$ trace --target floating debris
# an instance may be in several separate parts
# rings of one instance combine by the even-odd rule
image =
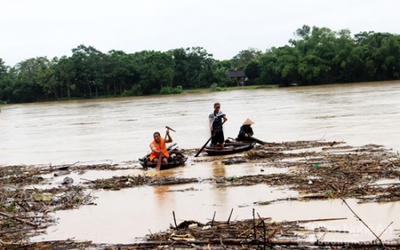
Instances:
[[[199,178],[186,178],[147,176],[145,172],[137,175],[117,176],[105,179],[89,180],[72,185],[74,180],[67,176],[58,187],[46,187],[47,177],[102,170],[136,169],[136,167],[124,167],[114,164],[79,165],[75,164],[57,166],[6,166],[0,168],[0,246],[11,249],[21,248],[30,249],[79,249],[83,248],[106,249],[127,249],[178,248],[182,249],[189,248],[207,249],[211,246],[215,249],[229,249],[286,247],[297,248],[330,246],[322,241],[309,242],[296,236],[301,232],[306,230],[299,221],[291,222],[275,222],[270,218],[256,218],[252,220],[219,222],[213,221],[202,223],[190,220],[170,227],[168,231],[147,236],[148,242],[123,245],[92,244],[91,242],[76,242],[72,240],[29,243],[29,237],[44,233],[47,227],[56,223],[56,219],[52,215],[53,211],[79,208],[84,205],[95,205],[94,198],[89,191],[93,189],[103,189],[118,190],[146,185],[150,186],[195,183],[200,183]],[[306,141],[270,143],[259,145],[242,155],[223,160],[225,165],[247,163],[262,164],[261,174],[244,176],[203,178],[206,183],[226,188],[244,185],[260,185],[279,186],[298,191],[303,195],[290,200],[340,199],[355,198],[360,203],[372,202],[376,203],[400,201],[400,156],[380,145],[370,144],[360,147],[347,146],[344,142]],[[371,247],[382,247],[379,241],[372,242],[344,243],[343,246]],[[289,172],[277,174],[267,174],[262,170],[269,167],[280,168],[290,168]],[[256,205],[268,205],[281,199],[274,201],[257,201]],[[313,230],[317,232],[331,232],[329,228],[321,227]],[[194,155],[198,149],[184,150],[185,154]],[[193,163],[204,161],[213,161],[212,156],[201,160],[193,160]],[[385,247],[399,247],[398,243],[385,243]],[[31,186],[39,184],[41,188]]]
[[[63,181],[62,182],[63,185],[66,185],[71,184],[75,181],[70,177],[65,177]]]

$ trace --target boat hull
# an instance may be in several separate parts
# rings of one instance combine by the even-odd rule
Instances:
[[[232,154],[241,152],[246,151],[251,149],[255,146],[256,142],[242,142],[236,141],[234,142],[226,142],[224,145],[224,150],[214,150],[214,148],[210,146],[207,146],[204,150],[207,154],[211,156],[222,155]]]
[[[168,159],[168,163],[165,165],[161,164],[160,170],[162,170],[183,166],[187,160],[187,156],[184,155],[176,149],[171,151],[170,152],[171,157]],[[138,160],[142,167],[146,169],[149,168],[156,168],[157,163],[149,161],[149,156],[147,155]]]

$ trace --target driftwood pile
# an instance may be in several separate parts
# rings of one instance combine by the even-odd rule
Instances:
[[[204,178],[200,181],[217,184],[219,186],[238,186],[264,184],[272,186],[285,186],[300,192],[304,195],[296,199],[318,199],[341,198],[356,198],[361,202],[390,202],[400,200],[400,155],[378,145],[368,145],[360,147],[352,147],[340,142],[299,141],[279,143],[258,146],[253,150],[247,152],[241,157],[234,156],[225,158],[225,164],[239,164],[245,162],[263,163],[263,167],[288,168],[289,172],[281,174],[263,174],[263,168],[260,174],[256,175],[232,177]],[[196,183],[200,180],[196,178],[154,177],[140,175],[138,176],[123,176],[86,182],[91,189],[112,189],[117,190],[142,185],[166,185],[192,183]],[[388,183],[376,183],[379,181],[385,181]]]
[[[346,234],[350,232],[346,231],[330,230],[324,227],[316,228],[313,230],[306,229],[302,224],[313,222],[340,220],[344,220],[348,218],[330,218],[310,220],[303,220],[276,222],[269,218],[262,218],[259,214],[255,215],[255,212],[253,208],[253,219],[249,220],[234,221],[230,221],[231,214],[226,222],[213,220],[205,224],[195,221],[184,221],[177,226],[175,216],[173,212],[175,226],[170,225],[170,230],[159,234],[152,234],[148,236],[148,242],[133,244],[129,247],[138,247],[145,248],[154,247],[172,249],[275,249],[298,248],[303,249],[308,248],[313,249],[317,248],[328,249],[349,249],[357,248],[368,249],[383,248],[387,249],[400,247],[400,242],[382,242],[377,235],[375,241],[361,242],[334,242],[322,241],[326,233],[341,233]],[[321,232],[323,233],[321,237],[310,242],[303,233],[311,234]]]
[[[93,170],[118,170],[122,168],[116,164],[77,166],[73,164],[66,166],[12,166],[0,167],[0,248],[51,249],[82,249],[91,247],[97,249],[149,249],[162,246],[171,249],[187,248],[208,249],[226,249],[231,248],[266,249],[280,247],[323,247],[324,243],[318,240],[311,242],[296,238],[298,232],[305,230],[301,221],[289,222],[275,222],[270,218],[263,218],[253,213],[253,220],[217,222],[213,220],[204,224],[193,221],[186,221],[177,225],[173,213],[174,224],[165,232],[146,236],[147,242],[127,245],[100,245],[89,242],[76,242],[72,240],[30,243],[29,237],[45,232],[47,226],[57,223],[52,216],[52,211],[78,208],[84,205],[94,205],[94,198],[90,194],[91,189],[106,189],[117,190],[144,185],[167,185],[200,182],[197,178],[151,177],[145,174],[134,176],[116,176],[107,179],[87,180],[80,184],[72,185],[67,176],[59,186],[46,187],[46,176],[60,176],[75,172],[80,173]],[[304,200],[315,199],[338,199],[355,198],[360,202],[391,202],[400,200],[400,155],[379,145],[367,145],[360,147],[347,146],[344,142],[298,141],[296,142],[270,143],[259,145],[240,156],[225,157],[223,163],[230,164],[254,163],[262,166],[259,174],[247,176],[210,178],[201,180],[222,187],[263,184],[273,186],[284,186],[298,191],[301,195],[292,199]],[[364,247],[383,246],[378,237],[375,241],[354,243],[353,247]],[[263,174],[263,168],[284,168],[288,170],[285,174]],[[193,163],[204,161],[213,161],[213,157],[202,159],[193,159]],[[197,149],[183,151],[189,156],[193,156]],[[399,247],[396,243],[386,243],[385,247]],[[275,201],[260,201],[258,205],[265,205]],[[42,188],[32,188],[33,185],[42,185]],[[337,244],[329,246],[343,247]],[[328,218],[328,220],[341,218]]]
[[[51,216],[51,212],[58,210],[75,209],[82,205],[88,205],[93,204],[93,198],[86,190],[83,186],[76,186],[68,184],[70,178],[66,177],[66,183],[55,187],[51,187],[44,189],[32,188],[31,185],[45,183],[45,179],[41,176],[53,173],[56,175],[61,174],[64,169],[60,167],[54,168],[51,167],[39,168],[32,166],[9,166],[7,167],[0,167],[0,216],[1,220],[0,225],[0,246],[6,246],[28,241],[30,236],[45,232],[47,227],[56,223],[55,219]]]
[[[319,147],[319,150],[312,151],[308,150],[296,153],[290,152],[289,153],[283,152],[279,153],[260,151],[252,151],[247,154],[248,159],[269,159],[271,162],[270,166],[279,167],[290,167],[295,168],[288,173],[281,174],[250,176],[239,177],[237,182],[245,185],[249,183],[265,183],[272,186],[279,185],[285,185],[304,194],[306,194],[298,199],[354,198],[356,198],[361,202],[391,202],[400,200],[400,155],[377,145],[367,145],[360,147],[341,146],[341,143],[333,142],[315,142],[315,144],[308,142],[301,142],[305,147]],[[285,148],[293,150],[297,149],[299,145],[291,143],[285,143]]]

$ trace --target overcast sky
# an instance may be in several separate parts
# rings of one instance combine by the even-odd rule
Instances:
[[[171,49],[198,46],[202,47],[216,59],[220,60],[232,58],[242,50],[254,48],[264,51],[274,46],[279,47],[288,44],[288,40],[294,38],[295,31],[305,25],[329,28],[334,31],[349,29],[352,35],[364,31],[387,32],[400,35],[400,0],[395,0],[0,0],[0,56],[9,67],[27,59],[46,55],[50,59],[54,57],[71,56],[71,50],[81,44],[91,46],[105,53],[111,50],[121,50],[127,53],[132,53],[144,50],[166,51]]]

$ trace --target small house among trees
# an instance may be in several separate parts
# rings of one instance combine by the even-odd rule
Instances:
[[[238,83],[245,82],[246,78],[245,73],[243,70],[229,70],[228,75],[232,82],[234,82]]]

